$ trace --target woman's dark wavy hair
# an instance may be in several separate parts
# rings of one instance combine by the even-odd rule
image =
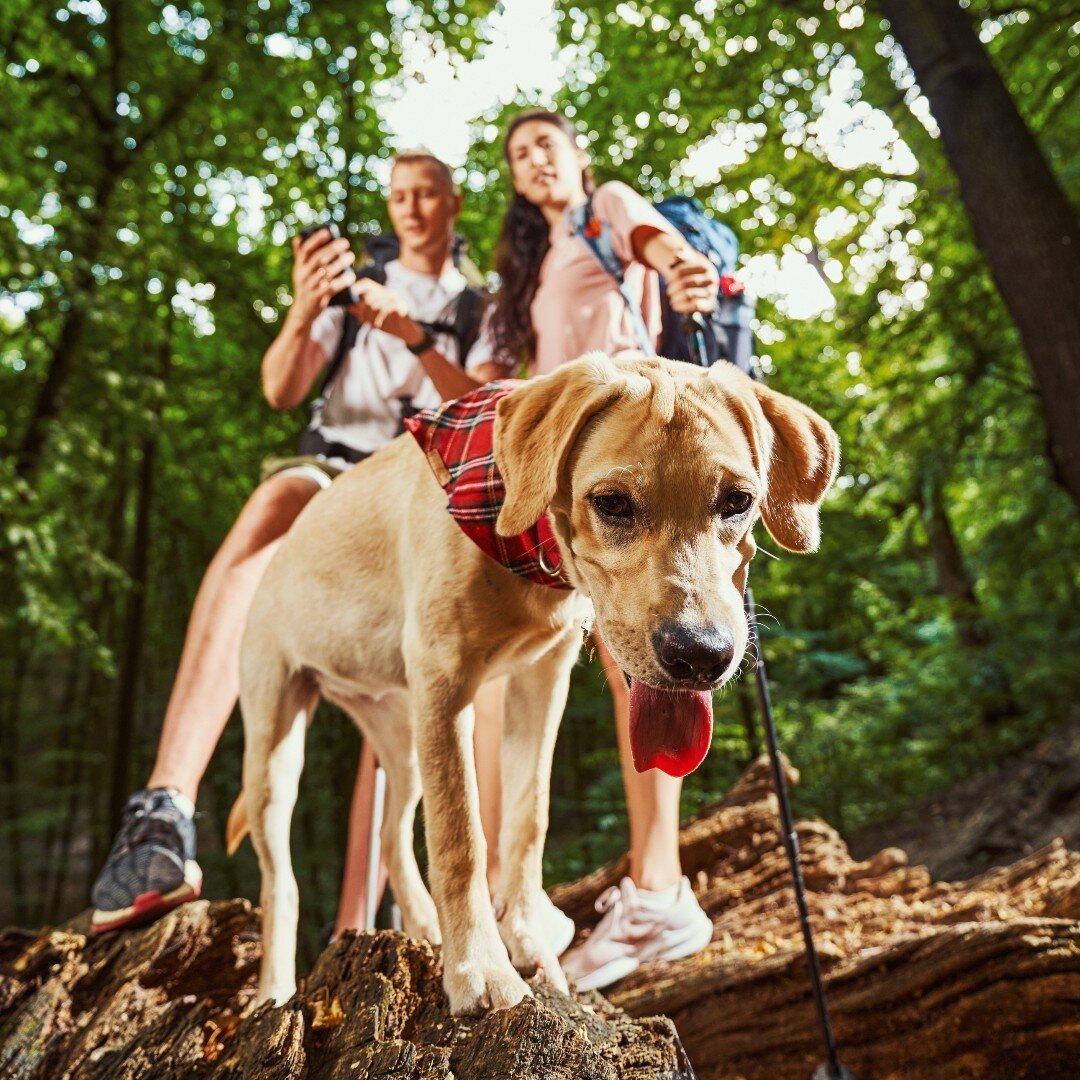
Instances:
[[[540,209],[516,192],[505,217],[494,255],[494,265],[502,283],[490,321],[495,357],[516,364],[533,359],[536,346],[536,332],[530,317],[530,309],[538,286],[540,266],[550,247],[549,226]],[[503,154],[509,164],[509,142],[515,130],[523,123],[535,120],[547,122],[560,129],[576,145],[578,133],[569,120],[560,113],[541,109],[532,109],[517,114],[509,122],[503,142]],[[591,169],[587,166],[582,173],[585,192],[591,195],[594,185]]]

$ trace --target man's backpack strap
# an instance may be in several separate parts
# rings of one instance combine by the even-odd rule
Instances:
[[[298,452],[303,455],[340,456],[351,461],[359,460],[353,451],[335,444],[327,444],[319,428],[321,415],[326,404],[328,392],[355,344],[359,330],[359,323],[350,310],[345,309],[342,331],[337,347],[326,368],[318,395],[312,402],[309,422],[301,436]]]
[[[465,367],[468,355],[479,337],[484,313],[488,303],[487,293],[470,286],[465,288],[459,296],[456,307],[453,333],[458,342],[460,366]]]
[[[360,326],[351,309],[346,306],[341,338],[325,371],[318,395],[312,405],[313,420],[317,417],[324,405],[330,388],[339,373],[346,359],[356,342]],[[391,235],[389,240],[383,236],[369,237],[364,244],[371,260],[356,272],[356,280],[369,279],[384,285],[387,279],[386,264],[397,256],[397,239]]]
[[[591,195],[585,204],[570,211],[570,219],[575,233],[583,240],[602,267],[615,281],[625,304],[643,352],[648,356],[656,356],[656,351],[652,336],[645,323],[640,306],[626,283],[623,265],[614,248],[609,224],[600,222],[594,213]]]
[[[360,326],[351,310],[347,308],[345,312],[341,336],[336,349],[327,366],[318,395],[312,405],[313,417],[319,413],[325,404],[327,395],[332,384],[340,372],[345,360],[356,343]]]
[[[458,362],[464,369],[469,352],[478,339],[483,318],[489,298],[485,292],[471,286],[467,286],[447,306],[436,321],[419,321],[419,323],[430,335],[445,334],[453,337],[458,344]]]

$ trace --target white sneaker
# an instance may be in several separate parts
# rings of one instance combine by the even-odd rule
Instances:
[[[552,902],[545,892],[540,905],[539,917],[541,926],[546,937],[551,944],[556,957],[561,956],[571,944],[576,933],[576,928],[574,922]]]
[[[578,990],[601,989],[625,977],[645,962],[683,958],[701,952],[712,939],[713,924],[697,902],[687,878],[682,876],[674,901],[662,907],[657,906],[649,894],[639,890],[628,876],[604,892],[596,902],[596,909],[606,914],[588,938],[561,961],[564,973],[576,982]]]

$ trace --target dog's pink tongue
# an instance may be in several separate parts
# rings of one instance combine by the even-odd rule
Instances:
[[[713,723],[712,694],[708,691],[667,691],[654,689],[634,679],[631,686],[629,732],[634,763],[639,773],[655,767],[670,775],[680,777],[692,772],[703,760],[711,744]]]

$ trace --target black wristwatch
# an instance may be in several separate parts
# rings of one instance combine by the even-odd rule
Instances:
[[[421,340],[413,345],[406,345],[407,349],[413,354],[418,357],[434,345],[434,339],[430,330],[424,323],[418,323],[423,332],[423,336]]]

